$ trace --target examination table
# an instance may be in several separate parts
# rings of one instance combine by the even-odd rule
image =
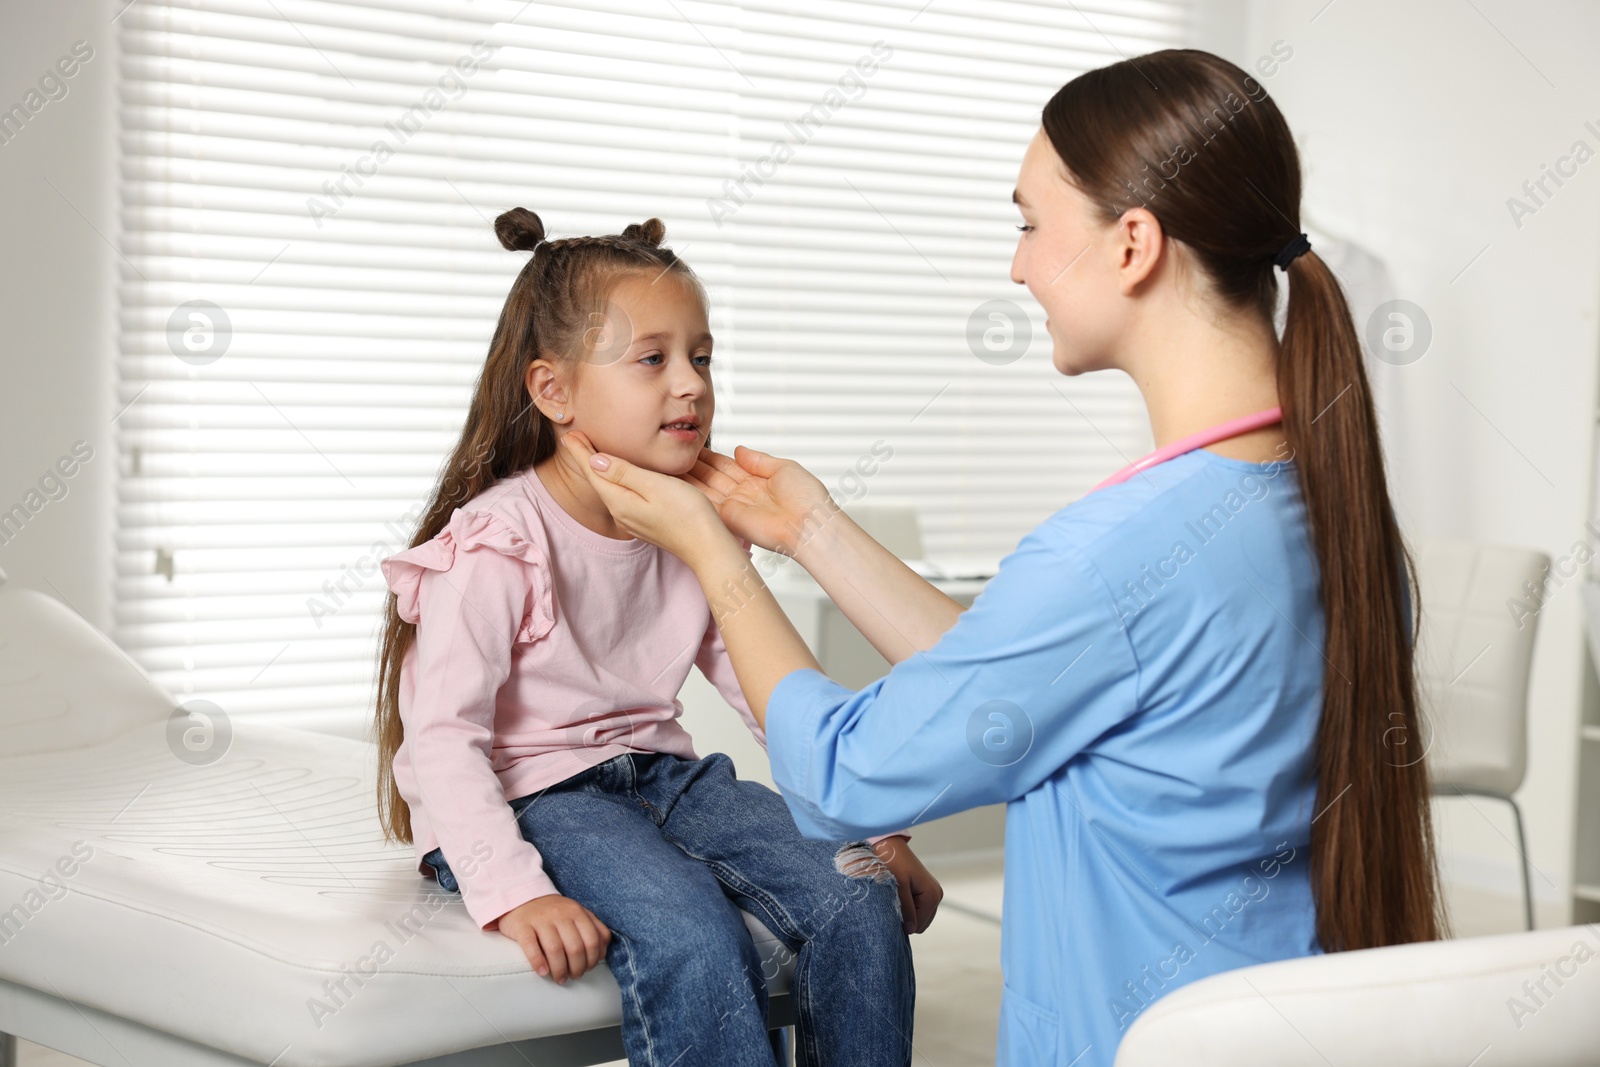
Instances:
[[[456,896],[419,874],[411,847],[384,844],[376,816],[374,747],[370,743],[256,722],[215,722],[232,735],[221,758],[187,744],[182,731],[201,728],[118,647],[65,604],[39,592],[7,585],[0,571],[0,1035],[15,1035],[105,1067],[273,1064],[277,1067],[368,1067],[418,1063],[454,1067],[573,1067],[622,1058],[620,990],[605,965],[562,987],[533,972],[519,945],[498,933],[480,931]],[[786,1061],[793,955],[755,917],[745,913],[769,980],[775,1052]],[[0,1036],[0,1067],[8,1067],[16,1042]]]

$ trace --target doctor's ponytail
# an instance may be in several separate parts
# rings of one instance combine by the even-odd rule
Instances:
[[[1317,798],[1311,825],[1310,873],[1319,943],[1328,952],[1439,938],[1443,925],[1408,614],[1402,595],[1419,604],[1413,569],[1390,503],[1376,417],[1358,337],[1344,296],[1329,266],[1312,250],[1287,262],[1287,307],[1277,372],[1284,433],[1292,449],[1318,560],[1326,628],[1323,703],[1316,741]],[[1261,85],[1234,64],[1201,50],[1164,50],[1088,72],[1064,86],[1043,109],[1042,126],[1074,185],[1098,205],[1102,220],[1111,224],[1130,208],[1145,207],[1199,264],[1218,300],[1272,322],[1278,290],[1274,261],[1297,246],[1301,192],[1299,159],[1286,121]]]
[[[1312,829],[1311,868],[1319,915],[1319,938],[1327,950],[1369,947],[1441,937],[1427,778],[1406,606],[1401,599],[1401,582],[1408,583],[1410,605],[1420,604],[1414,564],[1402,541],[1389,498],[1374,409],[1360,345],[1343,292],[1328,265],[1310,252],[1289,264],[1286,317],[1278,372],[1285,433],[1293,447],[1318,553],[1326,618],[1324,708],[1318,735],[1318,818]]]

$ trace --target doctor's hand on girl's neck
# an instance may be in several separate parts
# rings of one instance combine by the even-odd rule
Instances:
[[[1254,309],[1231,307],[1217,296],[1190,248],[1166,234],[1156,216],[1146,207],[1102,208],[1075,184],[1043,127],[1027,146],[1013,196],[1023,220],[1010,278],[1027,288],[1046,313],[1054,368],[1067,376],[1114,367],[1129,374],[1143,393],[1157,447],[1225,420],[1279,405],[1276,370],[1279,343],[1271,320]],[[1281,459],[1282,427],[1270,426],[1209,447],[1218,454],[1243,459]]]
[[[715,406],[710,370],[713,341],[704,304],[692,285],[671,272],[652,277],[632,273],[620,276],[595,321],[605,320],[585,335],[587,350],[576,360],[535,359],[528,368],[524,382],[534,404],[560,437],[575,430],[585,435],[595,449],[663,474],[680,475],[692,469],[709,436]],[[622,541],[633,538],[617,524],[566,447],[557,447],[554,454],[536,465],[535,474],[567,513],[591,530]]]

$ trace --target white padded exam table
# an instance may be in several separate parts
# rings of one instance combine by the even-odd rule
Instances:
[[[176,702],[98,630],[54,597],[8,585],[0,571],[0,1035],[15,1035],[105,1067],[272,1065],[279,1067],[376,1067],[409,1063],[457,1067],[574,1067],[623,1058],[620,991],[604,964],[563,987],[534,973],[518,945],[497,932],[480,932],[456,896],[418,874],[411,848],[383,844],[375,803],[375,748],[362,741],[237,720],[225,756],[205,765],[185,761],[167,734]],[[749,913],[744,916],[770,976],[770,1026],[790,1026],[792,954]],[[13,1039],[0,1036],[0,1066],[15,1056]]]

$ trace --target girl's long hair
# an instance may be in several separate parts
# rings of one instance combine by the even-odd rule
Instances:
[[[1409,582],[1411,604],[1420,606],[1410,554],[1402,540],[1390,501],[1374,408],[1355,326],[1340,286],[1325,262],[1312,250],[1289,263],[1286,318],[1277,365],[1278,391],[1317,555],[1326,626],[1323,704],[1316,737],[1317,813],[1311,824],[1310,870],[1318,940],[1327,952],[1438,938],[1444,930],[1412,649],[1402,589]],[[1159,51],[1085,73],[1060,89],[1042,111],[1042,127],[1076,187],[1095,203],[1107,224],[1140,205],[1155,215],[1165,235],[1191,252],[1220,301],[1272,321],[1278,295],[1273,259],[1300,231],[1301,173],[1295,143],[1280,111],[1261,85],[1234,64],[1201,50]]]
[[[505,249],[533,251],[514,281],[496,325],[459,440],[443,468],[410,546],[420,545],[440,533],[457,508],[499,480],[553,456],[559,441],[554,426],[532,402],[524,380],[528,366],[540,356],[576,368],[618,324],[606,303],[618,280],[634,274],[656,279],[669,272],[688,283],[704,304],[707,296],[697,276],[673,251],[660,245],[666,230],[660,218],[629,225],[619,234],[575,237],[546,241],[544,225],[535,213],[519,207],[498,216],[493,228]],[[379,816],[386,840],[413,844],[410,813],[393,777],[393,761],[405,735],[399,707],[401,667],[415,639],[416,626],[399,618],[395,593],[386,596],[384,626],[378,654],[375,730],[378,759],[377,785]]]

